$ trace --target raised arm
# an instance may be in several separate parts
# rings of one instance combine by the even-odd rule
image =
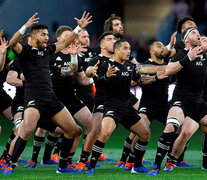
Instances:
[[[174,32],[171,37],[171,39],[168,45],[166,46],[165,46],[163,54],[165,57],[173,57],[171,56],[175,55],[176,51],[174,47],[175,45],[177,32]]]
[[[178,72],[189,63],[194,60],[198,57],[200,57],[200,55],[198,55],[202,52],[201,51],[199,46],[189,51],[189,53],[184,58],[177,60],[179,61],[173,62],[169,62],[167,66],[166,65],[166,69],[165,72],[167,76],[169,76],[177,73]]]
[[[9,46],[16,52],[14,53],[20,54],[22,50],[22,45],[19,43],[18,43],[21,38],[24,34],[28,28],[29,28],[34,24],[38,23],[39,18],[35,16],[39,15],[37,14],[39,13],[35,13],[21,28],[22,29],[20,29],[14,34],[9,43]]]
[[[4,37],[3,40],[1,37],[0,42],[1,40],[0,51],[0,73],[3,69],[5,64],[6,55],[6,53],[8,46],[8,41],[6,41]],[[2,30],[1,32],[3,32]]]
[[[77,35],[82,29],[83,28],[84,28],[93,21],[91,20],[92,16],[90,16],[90,13],[86,13],[85,10],[81,18],[82,19],[77,19],[76,17],[74,18],[77,22],[78,26],[63,40],[56,43],[56,49],[55,53],[56,53],[68,47],[74,40],[77,36]]]
[[[136,69],[140,74],[156,74],[159,67],[161,67],[165,68],[167,66],[165,65],[159,66],[155,65],[143,64],[137,64]]]
[[[138,81],[139,84],[143,84],[147,85],[145,84],[150,84],[154,82],[168,77],[168,76],[165,75],[165,68],[161,67],[160,66],[157,70],[157,71],[156,75],[152,76],[146,75],[141,75],[140,79]]]

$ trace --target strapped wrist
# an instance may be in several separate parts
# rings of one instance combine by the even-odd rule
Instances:
[[[77,54],[73,55],[71,53],[71,63],[73,64],[77,64],[78,62]]]
[[[23,25],[19,30],[20,34],[23,35],[24,35],[27,29],[25,25]]]
[[[83,29],[79,26],[75,26],[77,27],[73,30],[76,34],[80,34],[78,33]]]
[[[171,46],[170,42],[166,47],[167,47],[168,51],[172,51],[174,47],[175,46]]]

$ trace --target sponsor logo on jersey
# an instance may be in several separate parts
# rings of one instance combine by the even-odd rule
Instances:
[[[62,61],[61,57],[59,55],[56,59],[56,61]]]
[[[89,62],[91,58],[89,57],[90,58],[86,58],[85,57],[84,62]]]
[[[64,62],[64,66],[70,66],[70,62]]]
[[[42,51],[38,51],[38,53],[37,54],[41,56],[44,56],[44,52]]]
[[[196,64],[196,66],[203,66],[203,65],[202,61],[197,61]]]
[[[17,111],[23,111],[24,107],[22,106],[18,106]]]
[[[176,101],[172,104],[174,105],[181,106],[181,101]]]
[[[121,76],[129,76],[129,72],[122,72]]]
[[[113,116],[114,115],[114,111],[107,111],[106,114],[107,115]]]
[[[96,108],[99,109],[104,109],[104,105],[100,105]]]
[[[121,70],[117,67],[115,67],[115,71],[119,71]]]
[[[141,107],[143,108],[140,108],[139,112],[146,112],[147,108],[145,107]]]
[[[128,66],[127,65],[127,70],[130,71],[132,71],[132,69],[129,69],[132,67]]]
[[[200,58],[201,61],[205,61],[206,60],[203,56],[203,53]]]
[[[29,101],[27,105],[28,106],[36,105],[35,104],[35,100],[31,100],[33,101]]]

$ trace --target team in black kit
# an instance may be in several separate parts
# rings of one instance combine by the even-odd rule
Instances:
[[[115,129],[120,124],[130,131],[130,135],[125,140],[121,159],[114,167],[119,168],[124,168],[132,173],[145,173],[149,176],[157,176],[160,172],[162,161],[168,152],[168,156],[163,171],[172,172],[175,166],[194,167],[183,160],[185,151],[191,137],[201,124],[203,136],[203,159],[202,168],[207,170],[207,149],[205,148],[207,131],[205,127],[207,123],[206,86],[206,54],[207,50],[206,37],[200,36],[199,31],[193,19],[188,16],[178,20],[177,30],[182,36],[182,41],[176,41],[176,31],[171,37],[170,43],[165,47],[160,41],[153,41],[149,49],[151,58],[140,64],[131,54],[131,46],[124,38],[124,30],[121,18],[113,14],[104,22],[104,31],[98,39],[98,49],[90,49],[89,35],[85,27],[92,22],[90,13],[84,12],[80,19],[74,18],[78,25],[73,31],[69,26],[60,26],[56,32],[57,43],[48,45],[49,35],[47,25],[39,24],[38,12],[34,14],[13,36],[9,43],[2,36],[4,31],[0,32],[1,41],[0,48],[0,110],[2,115],[13,122],[15,126],[9,138],[1,157],[0,168],[4,175],[13,174],[20,156],[24,150],[28,140],[36,129],[32,158],[24,168],[30,169],[37,167],[37,159],[47,130],[49,134],[45,140],[46,144],[42,164],[59,164],[55,173],[75,173],[94,174],[98,160],[111,160],[102,154],[106,143]],[[157,150],[154,164],[151,171],[142,165],[150,162],[143,159],[150,137],[150,125],[153,120],[157,120],[166,127],[158,140]],[[82,129],[76,124],[75,119],[85,128],[83,142],[83,146],[78,163],[73,163],[73,158],[82,134]],[[3,89],[3,84],[5,80],[10,84],[16,87],[16,94],[13,100],[6,93]],[[172,100],[168,103],[168,88],[172,74],[176,76],[176,84]],[[139,101],[130,91],[130,87],[140,85],[142,89],[142,96]],[[6,51],[9,45],[17,57],[12,62],[7,56]],[[31,34],[23,36],[29,27],[31,27]],[[7,67],[9,70],[6,79],[4,75]],[[169,62],[163,61],[167,57],[171,58]],[[52,150],[55,146],[54,154],[51,158]]]

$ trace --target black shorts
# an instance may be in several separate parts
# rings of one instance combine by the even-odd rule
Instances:
[[[84,107],[85,107],[85,105],[78,97],[74,95],[75,96],[66,97],[62,98],[64,97],[59,97],[59,98],[67,108],[73,117],[74,113],[75,114]]]
[[[19,112],[23,112],[24,110],[24,96],[22,95],[23,96],[17,95],[16,95],[13,100],[12,103],[12,114],[13,116]]]
[[[83,103],[87,106],[91,113],[93,110],[93,109],[95,101],[94,97],[89,95],[85,95],[79,94],[78,97],[79,97],[82,102],[83,100]]]
[[[153,119],[154,120],[157,120],[164,125],[166,125],[166,122],[169,109],[169,105],[167,102],[165,106],[163,106],[153,105],[148,103],[144,103],[142,100],[140,103],[138,112],[141,113],[145,114],[148,118],[151,123]]]
[[[93,110],[93,114],[96,113],[104,113],[104,99],[102,98],[95,98],[95,102]]]
[[[123,111],[118,110],[118,109],[113,107],[105,106],[103,118],[106,117],[111,117],[115,122],[117,127],[120,122],[125,128],[130,129],[130,127],[137,123],[141,118],[138,114],[138,112],[131,106],[129,106],[127,110]]]
[[[130,99],[129,104],[130,106],[134,106],[137,102],[138,100],[135,95],[130,92]]]
[[[6,93],[7,92],[3,90],[5,89],[0,89],[0,113],[1,113],[5,110],[10,107],[12,103],[12,98]]]
[[[179,97],[173,97],[171,104],[171,107],[176,106],[180,107],[183,111],[186,118],[187,116],[191,118],[195,121],[198,122],[206,115],[207,115],[207,105],[204,100],[199,100],[195,101],[183,99]]]
[[[37,127],[44,129],[50,132],[54,132],[57,127],[57,125],[51,120],[52,116],[48,115],[50,114],[49,112],[49,108],[46,108],[46,109],[40,118],[37,124]]]
[[[38,110],[40,114],[40,118],[44,113],[45,116],[52,117],[62,110],[64,107],[63,103],[60,101],[52,91],[48,92],[43,91],[40,93],[36,91],[25,91],[25,95],[24,104],[25,110],[30,107],[32,107]]]

